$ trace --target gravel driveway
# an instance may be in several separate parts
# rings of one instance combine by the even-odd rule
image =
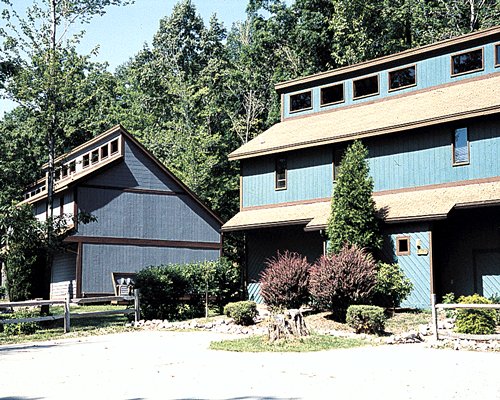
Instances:
[[[17,345],[0,347],[0,399],[234,399],[432,399],[500,399],[500,354],[428,349],[421,345],[385,346],[326,351],[313,353],[233,353],[208,350],[209,341],[224,338],[219,334],[200,332],[183,333],[179,332],[141,331],[114,335],[57,341],[25,346]]]

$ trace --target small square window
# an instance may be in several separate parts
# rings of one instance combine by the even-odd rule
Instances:
[[[453,165],[459,165],[468,164],[470,160],[469,144],[468,137],[468,129],[466,127],[462,128],[455,129],[453,139]]]
[[[77,162],[73,161],[69,163],[69,171],[70,173],[74,173],[76,170],[76,163]]]
[[[412,66],[392,71],[389,72],[389,91],[393,91],[397,90],[402,89],[416,85],[416,66],[414,65]]]
[[[275,190],[285,190],[287,187],[287,159],[283,157],[284,158],[280,158],[276,159],[275,172]]]
[[[398,237],[396,240],[396,255],[410,255],[410,237],[406,236],[401,236],[403,237]]]
[[[289,111],[291,112],[295,112],[310,109],[312,108],[312,91],[308,91],[289,96],[291,97],[288,99],[290,100]]]
[[[90,156],[89,154],[85,154],[82,158],[82,167],[85,168],[89,166],[90,164]]]
[[[111,154],[117,153],[118,151],[118,139],[113,140],[110,144],[111,152]]]
[[[69,169],[68,165],[63,165],[61,168],[61,172],[62,178],[63,178],[67,177],[69,173]]]
[[[483,69],[483,49],[481,48],[479,49],[462,53],[451,56],[451,71],[453,76],[479,71]]]
[[[379,92],[379,88],[378,75],[375,75],[353,81],[353,98],[356,99],[374,95],[377,95]]]
[[[325,106],[340,103],[344,101],[344,84],[343,83],[321,88],[320,93],[320,105]]]

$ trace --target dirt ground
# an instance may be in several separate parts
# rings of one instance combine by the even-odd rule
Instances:
[[[0,346],[0,399],[234,399],[396,399],[476,399],[491,400],[500,398],[500,380],[497,375],[500,354],[429,349],[421,345],[385,346],[326,351],[314,353],[233,353],[208,350],[209,341],[221,339],[223,335],[206,332],[139,331],[105,336],[23,345]]]

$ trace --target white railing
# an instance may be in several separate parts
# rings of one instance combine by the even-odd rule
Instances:
[[[439,340],[438,317],[438,309],[475,309],[496,310],[500,310],[500,304],[463,304],[459,303],[449,304],[444,304],[440,303],[436,304],[436,296],[434,293],[431,298],[432,302],[432,315],[434,335],[435,340]],[[500,334],[489,335],[485,335],[457,334],[456,337],[461,337],[469,339],[492,340],[500,340]]]
[[[133,296],[111,296],[90,298],[70,299],[69,293],[65,300],[35,300],[19,302],[8,302],[0,303],[0,308],[9,308],[32,307],[56,305],[64,305],[64,314],[62,315],[33,317],[29,318],[8,319],[0,320],[0,324],[13,324],[27,322],[35,322],[63,320],[64,324],[64,333],[70,332],[71,326],[71,319],[85,318],[98,316],[121,315],[125,315],[134,314],[134,319],[137,323],[140,319],[140,313],[139,290],[135,288]],[[109,302],[123,302],[133,304],[134,308],[77,313],[70,313],[70,305],[75,304],[80,305],[85,304],[106,303]]]

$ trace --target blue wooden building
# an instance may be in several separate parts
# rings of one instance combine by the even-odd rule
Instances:
[[[116,126],[57,159],[54,216],[64,215],[73,233],[65,239],[66,249],[54,256],[50,288],[51,298],[64,297],[69,289],[76,297],[113,294],[115,290],[112,277],[126,277],[147,266],[171,263],[184,263],[218,259],[221,249],[221,220],[208,208],[176,177],[121,126]],[[45,219],[47,210],[46,176],[26,191],[24,202],[32,204],[38,219]],[[96,217],[98,221],[76,226],[73,217],[81,212],[88,213]]]
[[[415,286],[404,306],[424,308],[430,306],[430,295],[452,292],[459,295],[477,293],[487,296],[500,292],[500,28],[493,28],[354,65],[278,84],[275,88],[281,97],[281,121],[232,153],[229,159],[241,161],[241,211],[223,226],[223,231],[245,231],[248,253],[247,283],[250,297],[260,301],[258,280],[266,260],[282,250],[298,251],[313,261],[325,250],[325,229],[330,212],[330,201],[343,151],[354,139],[361,139],[369,151],[368,161],[374,181],[374,200],[384,216],[383,231],[385,235],[384,256],[387,261],[398,262]]]

